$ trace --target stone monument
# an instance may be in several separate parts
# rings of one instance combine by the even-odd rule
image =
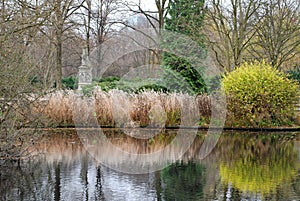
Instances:
[[[89,59],[88,53],[88,49],[87,48],[83,48],[82,57],[81,66],[79,67],[78,76],[78,90],[81,91],[83,86],[90,85],[92,82],[92,72],[91,63]]]

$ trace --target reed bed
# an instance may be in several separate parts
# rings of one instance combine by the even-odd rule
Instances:
[[[70,126],[74,125],[89,126],[95,126],[132,127],[148,126],[155,127],[177,126],[181,125],[186,126],[195,126],[204,119],[208,122],[211,114],[211,101],[209,96],[205,95],[192,96],[187,94],[179,93],[166,93],[150,91],[146,91],[138,94],[130,94],[126,92],[118,90],[113,90],[105,92],[97,88],[91,97],[82,96],[72,91],[57,91],[42,98],[48,101],[33,106],[32,110],[42,117],[45,126]]]

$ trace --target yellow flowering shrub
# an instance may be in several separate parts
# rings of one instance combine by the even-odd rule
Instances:
[[[298,84],[294,81],[289,79],[283,74],[265,62],[260,62],[256,61],[252,63],[244,63],[232,72],[226,74],[223,78],[221,82],[222,89],[224,90],[228,98],[228,119],[227,123],[233,126],[257,126],[261,127],[266,126],[278,126],[291,124],[294,112],[295,101],[297,100],[298,90]]]

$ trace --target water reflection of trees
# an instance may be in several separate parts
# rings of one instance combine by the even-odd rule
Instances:
[[[230,200],[253,199],[265,197],[271,200],[283,200],[296,198],[299,194],[300,176],[298,157],[294,145],[297,141],[290,140],[282,135],[269,134],[225,133],[221,136],[216,146],[210,155],[204,159],[201,158],[200,150],[204,140],[206,132],[201,133],[195,138],[194,142],[182,157],[182,161],[171,163],[166,169],[147,175],[127,175],[123,173],[118,173],[98,164],[88,153],[84,143],[90,146],[91,150],[101,150],[97,153],[110,157],[114,157],[116,161],[121,159],[111,155],[111,150],[99,145],[100,140],[92,130],[78,137],[74,129],[69,132],[57,133],[51,133],[45,136],[42,141],[36,144],[32,151],[41,154],[38,160],[32,160],[23,163],[7,166],[7,170],[2,168],[0,178],[0,200],[35,200],[35,198],[43,200],[60,200],[70,198],[84,200],[109,200],[110,193],[117,189],[116,183],[111,183],[113,174],[117,183],[128,183],[139,191],[141,186],[148,182],[147,187],[153,199],[162,200],[210,200],[225,200],[229,196]],[[170,131],[163,135],[157,135],[149,139],[137,139],[115,130],[104,130],[104,134],[115,146],[127,151],[138,153],[149,153],[162,149],[173,140],[176,135],[176,131]],[[180,144],[176,144],[171,151],[180,151]],[[66,188],[69,191],[67,195]]]
[[[216,149],[220,149],[220,176],[225,188],[224,191],[228,191],[228,188],[237,189],[239,193],[244,195],[248,193],[264,197],[276,197],[281,196],[286,193],[287,189],[293,189],[290,187],[286,188],[286,185],[291,185],[291,180],[297,176],[300,167],[298,161],[297,152],[294,145],[294,141],[288,139],[288,134],[286,138],[278,134],[267,134],[263,135],[259,134],[243,134],[239,133],[226,136],[222,136]],[[290,192],[285,196],[295,194],[295,192]]]
[[[143,138],[141,139],[135,138],[125,134],[120,130],[111,134],[110,131],[102,131],[102,134],[97,133],[97,131],[85,131],[80,133],[79,135],[84,147],[95,160],[116,169],[132,173],[142,173],[153,169],[159,167],[159,168],[176,161],[179,157],[185,153],[187,153],[184,158],[191,157],[197,148],[202,146],[199,142],[196,147],[187,143],[193,143],[195,131],[193,130],[185,130],[178,136],[177,130],[168,130],[167,133],[159,134],[153,136],[148,139]],[[146,133],[151,131],[151,129],[132,129],[132,131],[144,132]]]
[[[96,158],[98,153],[111,158],[112,157],[116,159],[116,161],[121,160],[120,156],[112,156],[113,150],[117,148],[129,153],[144,154],[152,153],[163,149],[173,141],[177,134],[177,130],[169,130],[165,133],[160,133],[155,130],[156,135],[152,137],[139,139],[125,134],[121,129],[102,129],[101,131],[107,139],[103,141],[103,136],[99,134],[99,130],[90,130],[86,130],[78,135],[77,134],[76,130],[64,130],[59,132],[53,131],[49,134],[44,136],[43,139],[32,148],[33,154],[37,155],[42,154],[46,154],[46,158],[49,163],[56,161],[64,161],[64,163],[72,163],[72,161],[77,160],[87,151],[92,157]],[[204,135],[206,132],[204,131],[201,136],[200,133],[192,142],[187,150],[183,150],[182,145],[179,143],[174,144],[169,150],[172,154],[181,152],[185,154],[181,157],[186,162],[196,157],[200,149],[204,139]],[[140,134],[149,132],[152,130],[147,129],[135,130]],[[114,146],[105,146],[106,142],[110,143]],[[186,137],[188,137],[190,131],[186,130]]]
[[[192,162],[185,163],[183,162],[176,162],[162,170],[162,194],[163,200],[177,200],[181,201],[192,200],[203,200],[204,194],[203,190],[205,185],[205,175],[204,173],[205,169],[203,165]]]
[[[0,184],[1,182],[0,189],[0,200],[47,200],[52,197],[52,188],[49,179],[52,177],[45,178],[44,171],[48,167],[38,168],[36,167],[41,167],[41,161],[27,161],[22,163],[12,163],[10,162],[2,167],[1,170]],[[43,191],[39,191],[39,189],[43,189]],[[43,181],[48,180],[48,183]]]
[[[0,177],[0,200],[61,200],[67,197],[75,199],[76,198],[82,199],[87,197],[89,194],[87,192],[88,188],[82,188],[79,182],[69,181],[65,178],[72,178],[72,174],[78,171],[81,165],[82,186],[86,187],[87,177],[87,170],[91,162],[88,162],[87,155],[83,156],[84,150],[79,139],[73,131],[69,132],[53,133],[45,135],[40,142],[35,143],[35,146],[31,148],[30,152],[34,155],[27,160],[8,164],[2,166]],[[65,192],[64,188],[70,188],[71,195],[69,192]],[[101,177],[98,173],[97,178]],[[77,187],[72,189],[72,186],[76,186]],[[95,195],[96,198],[99,195]]]

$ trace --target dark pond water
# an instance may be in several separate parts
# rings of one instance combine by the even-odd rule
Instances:
[[[300,133],[258,133],[236,132],[223,132],[219,139],[215,143],[211,143],[214,147],[206,157],[201,156],[201,149],[207,136],[206,132],[199,132],[193,142],[180,158],[164,157],[158,159],[166,159],[163,169],[146,173],[142,171],[137,174],[123,173],[122,168],[131,163],[133,171],[139,165],[143,171],[147,164],[141,165],[139,161],[149,153],[154,153],[164,148],[176,138],[176,131],[168,130],[166,135],[158,135],[150,139],[137,139],[123,134],[119,131],[113,130],[105,130],[105,135],[114,148],[107,147],[99,142],[100,140],[92,130],[83,132],[86,134],[79,135],[73,130],[64,130],[45,133],[42,139],[31,148],[32,154],[36,156],[21,163],[8,163],[2,164],[0,178],[0,200],[39,200],[43,201],[52,200],[56,201],[97,200],[119,201],[124,200],[132,201],[139,200],[217,200],[300,200]],[[176,142],[173,147],[164,154],[172,156],[181,151],[182,144]],[[131,157],[125,158],[112,150],[117,148],[127,153],[135,153],[137,157]]]

